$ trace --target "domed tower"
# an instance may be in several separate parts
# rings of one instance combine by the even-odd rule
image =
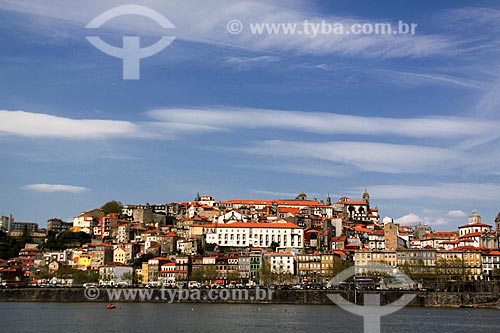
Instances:
[[[363,201],[366,202],[366,203],[369,207],[370,203],[370,197],[368,191],[367,193],[367,189],[365,189],[365,191],[362,198],[363,198]]]
[[[307,200],[307,195],[303,192],[301,192],[296,198],[296,200],[303,201]]]
[[[330,194],[328,194],[326,200],[326,204],[330,206],[332,205]]]
[[[468,224],[472,224],[481,223],[481,217],[476,210],[473,210],[471,214],[468,219]]]

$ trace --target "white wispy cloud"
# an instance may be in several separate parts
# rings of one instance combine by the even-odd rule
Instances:
[[[350,56],[355,55],[366,57],[419,57],[433,55],[446,54],[458,46],[452,37],[436,34],[432,35],[421,32],[411,36],[397,35],[364,35],[346,34],[342,35],[328,34],[319,35],[313,38],[305,34],[251,34],[249,23],[300,23],[307,19],[310,23],[333,22],[349,27],[355,23],[386,23],[382,20],[334,15],[321,15],[319,9],[314,4],[297,1],[281,1],[271,3],[263,0],[247,1],[213,0],[188,2],[184,1],[173,1],[137,0],[135,4],[141,4],[154,9],[168,17],[177,27],[175,32],[178,39],[222,46],[229,46],[254,51],[273,51],[320,55],[337,54]],[[114,1],[97,1],[85,0],[69,5],[65,0],[44,0],[20,2],[13,0],[5,0],[0,3],[0,8],[17,11],[34,15],[50,17],[79,23],[83,26],[99,14],[121,3]],[[123,20],[118,23],[111,22],[107,24],[124,32],[144,32],[157,33],[160,31],[151,26],[147,27],[133,19]],[[239,19],[244,25],[243,32],[235,36],[226,31],[227,22],[233,19]]]
[[[299,142],[276,140],[269,140],[236,149],[242,152],[257,155],[277,156],[303,158],[314,158],[348,166],[353,166],[362,171],[367,171],[389,173],[416,173],[439,167],[447,163],[457,163],[464,158],[459,152],[441,148],[409,145],[388,144],[384,143],[358,142]]]
[[[24,186],[23,189],[32,191],[36,192],[51,193],[56,192],[79,193],[89,191],[91,190],[85,187],[68,185],[54,184],[47,184],[41,183],[43,184],[33,184]]]
[[[28,137],[44,137],[74,139],[99,139],[111,137],[116,137],[135,136],[139,134],[139,130],[137,126],[131,122],[125,121],[85,119],[73,119],[46,114],[17,111],[0,110],[0,135],[12,135]]]
[[[370,186],[370,194],[379,199],[393,200],[422,199],[435,199],[449,201],[468,201],[472,199],[479,201],[496,202],[500,196],[500,184],[488,183],[437,183],[439,184],[427,185],[378,185]]]
[[[297,161],[288,161],[280,157],[280,160],[272,162],[268,160],[267,163],[243,164],[235,165],[235,167],[249,169],[254,169],[267,171],[279,174],[287,173],[311,176],[332,177],[347,177],[353,175],[353,170],[347,170],[339,166],[335,166],[327,161],[316,160],[308,161],[303,161],[299,164],[295,163]]]
[[[378,78],[390,83],[397,85],[410,86],[427,85],[425,86],[435,85],[455,86],[465,88],[479,89],[484,86],[484,83],[476,81],[477,80],[466,78],[456,77],[448,75],[433,73],[419,73],[402,71],[388,70],[375,70],[371,73]]]
[[[280,57],[274,56],[259,56],[255,57],[229,57],[225,58],[223,62],[236,68],[240,70],[248,70],[256,66],[266,66],[271,63],[278,62],[280,61]]]
[[[411,226],[415,225],[419,223],[426,224],[432,226],[442,226],[449,225],[449,221],[443,217],[437,216],[438,217],[426,216],[421,216],[417,214],[413,213],[409,213],[394,220],[396,224],[397,223],[401,225],[406,225]]]
[[[440,138],[451,137],[480,137],[488,135],[497,135],[500,123],[472,118],[448,117],[396,118],[382,117],[371,117],[348,115],[329,112],[315,112],[287,111],[266,109],[217,107],[207,107],[203,108],[167,108],[148,111],[147,115],[156,120],[171,123],[196,124],[228,129],[237,128],[255,129],[262,128],[272,128],[301,131],[322,134],[391,135],[419,138],[424,137]],[[476,131],[469,131],[472,126]]]
[[[122,120],[74,119],[51,115],[21,111],[0,110],[0,136],[12,136],[84,140],[133,138],[157,140],[174,139],[187,135],[199,135],[209,133],[225,134],[240,130],[277,129],[290,132],[295,131],[334,136],[348,134],[380,137],[380,142],[340,141],[303,142],[284,140],[264,140],[248,145],[229,149],[253,155],[263,155],[284,158],[312,159],[331,163],[330,167],[318,172],[324,175],[333,175],[345,172],[345,166],[354,166],[357,170],[390,173],[416,173],[432,169],[444,171],[466,166],[472,160],[467,148],[498,137],[497,130],[500,125],[494,121],[484,121],[461,118],[391,118],[352,116],[329,113],[252,109],[246,108],[232,109],[212,107],[199,109],[189,108],[162,109],[152,110],[145,113],[145,121],[133,122]],[[401,136],[416,138],[450,138],[455,147],[423,145],[412,142],[397,144],[384,141]],[[498,162],[493,147],[484,152],[473,152],[482,158],[481,171],[490,173]],[[279,170],[283,172],[318,174],[314,167],[305,172],[303,167],[289,166],[287,171],[280,166]]]
[[[403,225],[413,225],[422,222],[422,218],[418,215],[414,213],[410,213],[408,214],[395,219],[394,222]]]
[[[500,118],[500,77],[492,83],[485,89],[478,102],[475,110],[480,116],[489,118],[498,119]]]
[[[250,192],[259,194],[264,195],[266,195],[282,199],[287,198],[295,198],[298,194],[299,192],[296,193],[292,192],[281,192],[262,190],[250,190]]]
[[[0,136],[12,135],[30,137],[45,137],[75,139],[132,138],[173,138],[179,135],[216,132],[226,132],[242,129],[275,129],[306,132],[327,135],[340,135],[345,134],[385,136],[398,136],[416,138],[455,138],[482,142],[498,136],[497,130],[500,126],[500,122],[479,120],[468,118],[445,117],[405,118],[371,117],[345,115],[328,112],[287,111],[249,108],[207,107],[209,108],[177,108],[157,109],[146,112],[146,119],[142,121],[87,119],[76,119],[40,113],[21,111],[0,110]],[[471,127],[476,130],[470,132]]]
[[[450,210],[452,211],[448,211],[447,216],[451,217],[452,218],[463,218],[468,216],[467,213],[464,212],[460,210]]]
[[[467,29],[473,26],[487,27],[489,32],[496,31],[500,31],[498,23],[500,20],[500,10],[495,8],[481,7],[468,7],[456,8],[448,10],[443,15],[446,19],[448,23],[453,24],[456,29]]]

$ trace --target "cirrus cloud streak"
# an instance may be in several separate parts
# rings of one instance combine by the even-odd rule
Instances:
[[[70,193],[80,193],[89,191],[91,190],[85,187],[69,185],[55,184],[48,184],[43,183],[39,184],[33,184],[24,186],[23,189],[32,191],[36,192],[49,193],[61,192]]]

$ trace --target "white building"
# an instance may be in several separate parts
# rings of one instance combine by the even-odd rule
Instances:
[[[385,242],[384,231],[382,228],[381,230],[375,231],[368,235],[368,239],[369,249],[372,250],[384,250],[385,248]]]
[[[482,256],[482,265],[483,275],[486,280],[488,280],[492,279],[493,275],[493,271],[498,270],[500,270],[500,251],[496,250],[492,250],[487,253],[484,253],[480,256]]]
[[[201,204],[213,207],[216,201],[215,201],[211,195],[202,195],[199,202]]]
[[[196,251],[196,245],[194,239],[179,239],[177,242],[176,246],[176,250],[180,253],[185,254],[194,254]]]
[[[126,263],[127,261],[127,252],[125,248],[126,247],[118,246],[114,248],[113,253],[113,262]]]
[[[491,225],[483,224],[480,217],[475,210],[474,210],[468,219],[468,223],[459,227],[459,236],[461,237],[468,238],[481,235],[483,232],[491,231],[492,227]]]
[[[288,274],[295,275],[294,255],[290,252],[268,252],[264,254],[264,259],[270,266],[271,272],[281,274]]]
[[[215,216],[214,219],[214,223],[223,224],[227,223],[240,222],[247,222],[248,220],[247,218],[240,213],[234,210],[232,210],[220,216]]]
[[[94,209],[94,210],[86,212],[83,212],[81,215],[74,217],[73,223],[73,227],[76,227],[80,229],[80,231],[87,232],[85,233],[91,234],[93,230],[93,227],[97,226],[97,221],[98,219],[103,217],[104,215],[102,210],[98,209]]]
[[[133,268],[125,264],[121,263],[114,262],[108,264],[104,266],[99,267],[99,285],[112,285],[127,284],[127,285],[132,283],[131,278],[133,274]]]
[[[121,244],[124,243],[128,243],[130,240],[130,225],[127,223],[122,223],[118,225],[117,238],[117,242]]]
[[[158,282],[163,285],[164,284],[172,284],[176,282],[176,265],[174,262],[170,262],[162,265],[159,273]]]
[[[273,223],[239,222],[220,224],[213,224],[204,226],[204,230],[206,237],[206,243],[232,247],[271,247],[273,242],[277,243],[278,247],[302,248],[304,244],[304,229],[290,222],[282,220]]]

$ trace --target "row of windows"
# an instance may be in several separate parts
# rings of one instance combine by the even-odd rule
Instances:
[[[252,230],[248,229],[228,228],[219,228],[220,231],[226,233],[243,233],[252,232]],[[288,233],[292,230],[288,229],[265,229],[261,230],[258,230],[260,231],[255,233],[258,233],[260,232],[265,233]]]

